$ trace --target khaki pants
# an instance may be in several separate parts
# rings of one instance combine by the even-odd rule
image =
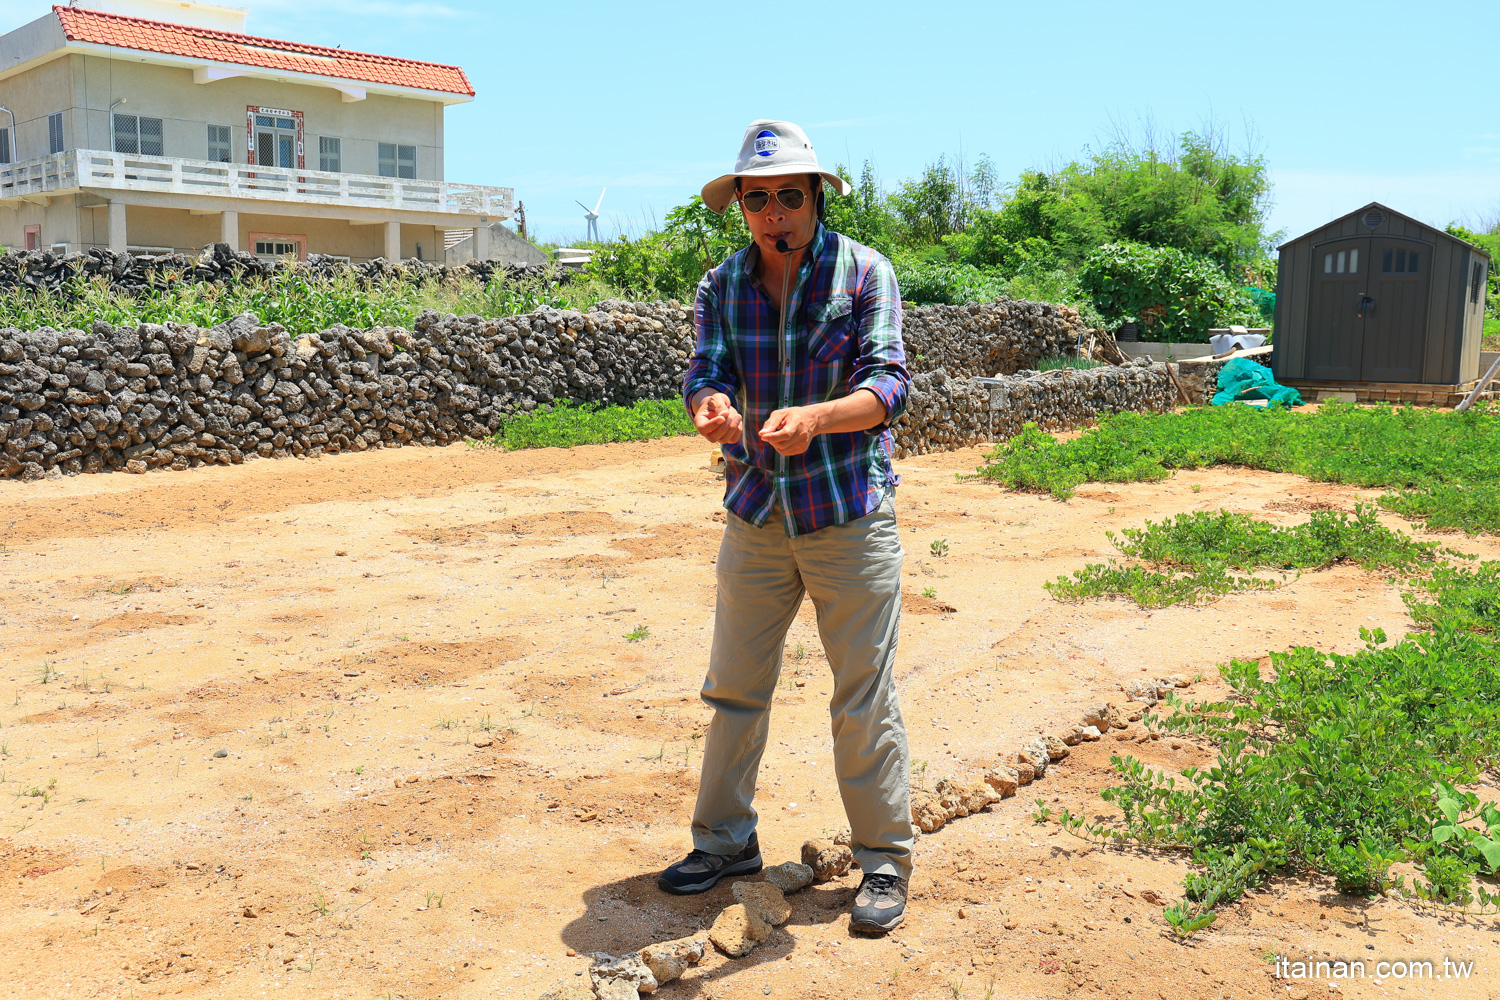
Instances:
[[[830,706],[836,774],[850,825],[854,855],[864,872],[910,876],[913,837],[909,799],[909,753],[894,681],[894,663],[900,614],[900,572],[904,555],[897,532],[892,494],[888,493],[878,509],[865,517],[789,539],[777,510],[760,529],[730,513],[717,564],[717,604],[713,644],[702,699],[715,710],[705,743],[700,788],[692,825],[694,847],[721,855],[743,850],[756,826],[757,814],[752,805],[758,769],[766,744],[770,706],[781,668],[785,636],[806,592],[814,602],[820,634],[835,680]]]

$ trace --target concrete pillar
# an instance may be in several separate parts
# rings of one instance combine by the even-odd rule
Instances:
[[[126,205],[120,201],[110,201],[108,208],[108,245],[110,250],[114,252],[124,252],[127,248]]]
[[[395,262],[402,259],[401,248],[401,227],[399,222],[392,221],[384,223],[384,258],[389,262]]]
[[[484,224],[474,229],[474,258],[481,260],[490,260],[491,250],[490,230],[488,224]]]
[[[226,211],[221,214],[221,226],[220,241],[237,250],[239,249],[239,215],[237,211]]]

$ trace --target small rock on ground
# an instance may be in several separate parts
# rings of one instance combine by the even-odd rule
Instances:
[[[846,874],[852,865],[853,855],[849,847],[836,845],[822,839],[810,839],[802,846],[802,863],[812,868],[814,872],[814,881],[822,883]]]
[[[768,882],[741,882],[734,883],[732,892],[736,900],[771,926],[779,926],[791,916],[792,908],[779,888]]]
[[[1001,797],[1015,796],[1019,781],[1019,777],[1015,768],[1002,764],[991,769],[985,774],[984,779]]]
[[[750,952],[759,942],[764,940],[770,935],[772,928],[756,914],[751,912],[742,904],[738,903],[725,908],[715,920],[709,931],[709,939],[726,955],[733,958],[742,957]]]
[[[616,993],[627,1000],[639,993],[652,993],[658,988],[658,982],[653,973],[637,953],[617,957],[603,953],[595,953],[589,973],[590,979],[601,1000],[615,1000]],[[630,992],[628,997],[622,990],[627,988]]]
[[[707,932],[701,932],[693,936],[649,945],[639,950],[638,955],[660,985],[677,979],[691,966],[696,965],[702,960],[707,942]]]
[[[794,862],[787,862],[764,870],[765,881],[779,888],[784,894],[795,892],[811,884],[814,878],[814,871],[811,866]]]

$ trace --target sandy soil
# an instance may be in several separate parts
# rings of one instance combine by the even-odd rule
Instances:
[[[711,629],[722,482],[701,442],[677,441],[525,453],[417,448],[173,473],[0,484],[0,791],[0,979],[44,997],[265,996],[526,997],[583,971],[591,950],[623,951],[703,927],[731,898],[727,884],[702,897],[668,898],[654,889],[654,872],[684,852],[706,710],[697,698]],[[850,936],[846,915],[858,874],[796,895],[792,920],[745,961],[713,956],[658,997],[1237,997],[1495,997],[1500,986],[1500,924],[1426,916],[1398,903],[1347,898],[1321,880],[1282,879],[1225,912],[1213,930],[1184,946],[1165,933],[1158,902],[1178,898],[1185,859],[1169,852],[1100,849],[1030,821],[1035,796],[1096,815],[1112,752],[1174,769],[1211,760],[1211,750],[1183,740],[1142,741],[1138,725],[1126,737],[1082,746],[1039,785],[920,840],[907,922],[886,940]],[[973,778],[1032,734],[1060,729],[1132,676],[1202,673],[1196,694],[1221,692],[1213,664],[1302,642],[1350,651],[1363,624],[1398,634],[1410,623],[1395,588],[1352,567],[1309,574],[1275,592],[1233,596],[1208,607],[1148,612],[1122,602],[1058,605],[1040,585],[1108,552],[1105,532],[1185,510],[1226,508],[1292,524],[1320,505],[1344,510],[1373,493],[1239,469],[1182,474],[1160,484],[1086,486],[1070,503],[955,479],[982,456],[971,450],[905,461],[897,512],[908,547],[900,675],[914,758],[927,785],[950,773]],[[797,858],[802,840],[842,828],[827,732],[828,675],[809,604],[794,624],[761,782],[762,843],[769,863]],[[1340,988],[1274,981],[1266,955],[1477,963],[1470,980],[1347,982]],[[1447,535],[1446,542],[1496,558],[1497,545]]]

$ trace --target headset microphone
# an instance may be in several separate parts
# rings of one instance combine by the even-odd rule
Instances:
[[[802,245],[797,247],[790,247],[784,238],[776,241],[775,247],[777,251],[785,254],[790,252],[799,251],[809,246],[813,240],[810,240]]]

